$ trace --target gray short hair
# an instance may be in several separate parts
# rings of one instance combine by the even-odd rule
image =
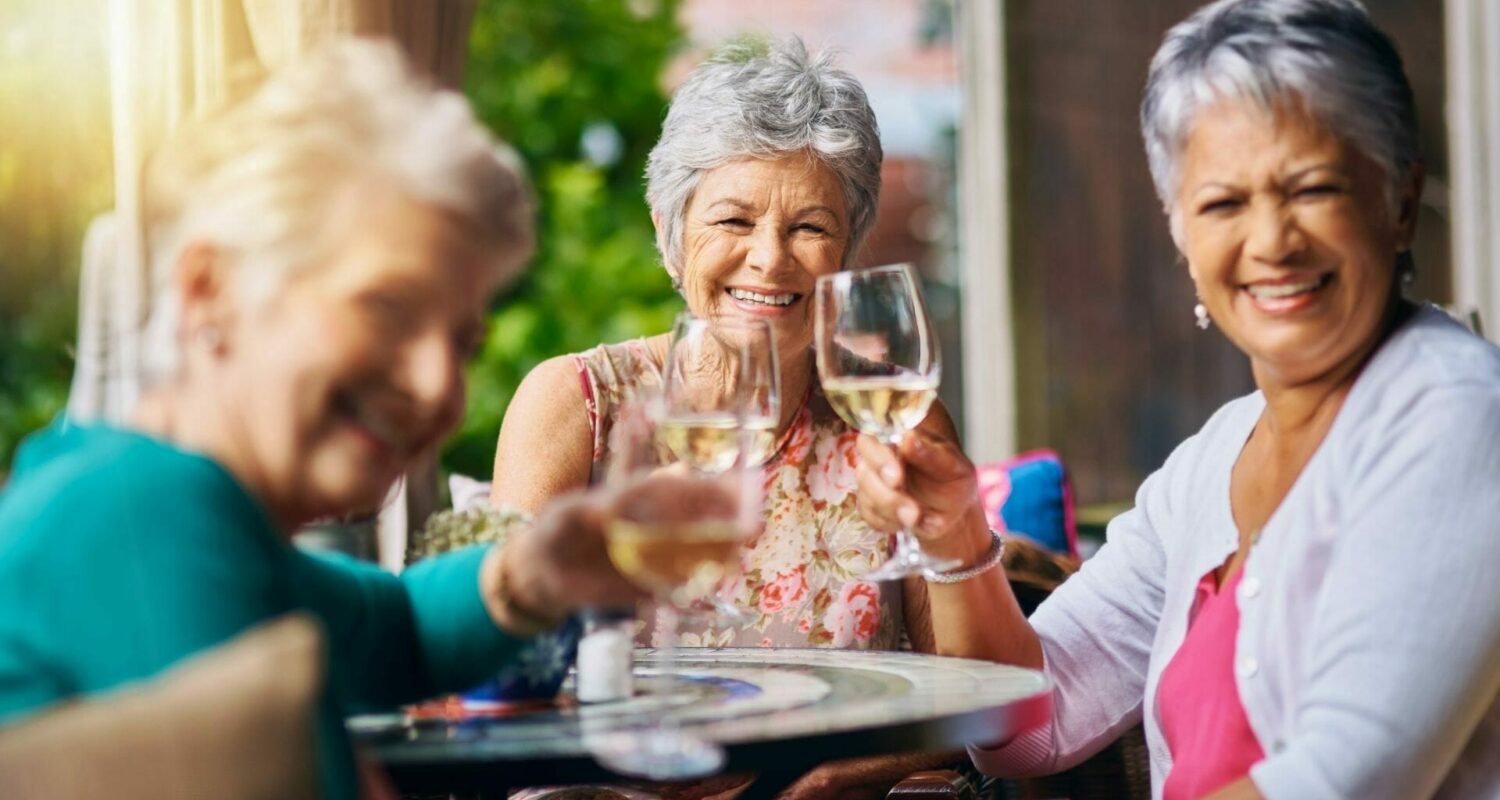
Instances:
[[[1363,6],[1355,0],[1220,0],[1205,7],[1171,29],[1152,61],[1141,109],[1141,124],[1153,181],[1164,207],[1171,212],[1180,176],[1178,160],[1197,113],[1220,99],[1249,100],[1268,112],[1285,103],[1294,103],[1381,166],[1388,180],[1388,198],[1393,202],[1411,167],[1420,161],[1415,103],[1400,57],[1392,41],[1373,24]]]
[[[272,75],[246,100],[189,125],[165,145],[147,167],[144,210],[154,300],[142,353],[148,381],[167,377],[177,368],[180,303],[172,288],[171,273],[186,246],[207,241],[226,256],[237,286],[253,304],[271,297],[289,275],[316,266],[334,244],[327,228],[340,203],[366,183],[384,184],[413,201],[434,207],[457,218],[470,236],[490,253],[507,279],[514,276],[534,248],[534,228],[529,188],[519,158],[480,126],[462,95],[442,90],[416,73],[393,42],[350,39],[331,43]]]
[[[743,157],[773,158],[804,151],[824,162],[840,180],[848,215],[849,243],[843,259],[847,267],[873,224],[879,196],[882,152],[877,122],[862,85],[851,74],[834,66],[832,52],[811,56],[799,37],[780,40],[741,40],[724,46],[693,72],[675,93],[659,140],[650,154],[646,171],[648,204],[659,222],[657,244],[668,270],[675,276],[681,268],[683,216],[703,172]]]

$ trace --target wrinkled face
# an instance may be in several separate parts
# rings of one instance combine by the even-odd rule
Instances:
[[[812,343],[812,294],[817,277],[839,271],[849,244],[847,212],[837,176],[820,160],[800,153],[773,160],[739,159],[704,173],[685,211],[681,283],[690,311],[703,318],[750,317],[766,319],[771,325],[781,353],[806,352]]]
[[[221,383],[226,428],[238,437],[239,458],[273,510],[293,516],[313,517],[373,509],[413,458],[436,447],[462,416],[464,401],[463,365],[479,337],[485,308],[499,278],[491,257],[476,247],[452,218],[387,191],[357,199],[357,218],[338,229],[352,232],[327,262],[299,272],[265,303],[237,312],[216,376]]]
[[[1361,358],[1374,344],[1395,288],[1396,253],[1411,247],[1420,177],[1413,176],[1393,212],[1386,195],[1386,176],[1377,164],[1306,115],[1291,111],[1266,114],[1246,103],[1223,102],[1201,113],[1185,146],[1173,227],[1200,297],[1218,328],[1251,359],[1257,374],[1295,383],[1317,378],[1352,358]]]

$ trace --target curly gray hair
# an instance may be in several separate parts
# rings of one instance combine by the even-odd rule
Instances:
[[[1388,182],[1388,200],[1394,204],[1399,187],[1420,160],[1415,102],[1401,59],[1392,41],[1373,24],[1363,6],[1355,0],[1220,0],[1205,7],[1171,29],[1152,61],[1141,108],[1141,125],[1155,188],[1167,212],[1172,213],[1180,176],[1178,159],[1198,112],[1223,98],[1252,102],[1268,112],[1288,102],[1295,103],[1382,167]]]
[[[337,205],[371,181],[451,214],[463,223],[465,231],[487,250],[507,279],[515,275],[535,246],[530,191],[518,156],[483,129],[460,94],[439,89],[414,71],[395,44],[386,41],[349,39],[329,44],[274,74],[245,101],[190,125],[168,142],[148,167],[144,209],[153,294],[152,313],[146,328],[143,355],[148,381],[166,378],[177,368],[180,307],[170,277],[185,248],[196,242],[208,242],[227,257],[237,287],[251,304],[267,300],[293,273],[314,267],[336,239],[326,229]]]
[[[772,158],[805,151],[820,159],[838,176],[848,213],[849,240],[843,263],[848,266],[874,222],[879,195],[882,152],[877,122],[861,83],[847,72],[834,66],[831,52],[812,57],[799,37],[782,40],[741,40],[723,47],[697,68],[675,93],[659,140],[648,158],[646,198],[658,223],[657,243],[665,265],[674,278],[680,275],[682,251],[682,219],[702,173],[741,157]]]

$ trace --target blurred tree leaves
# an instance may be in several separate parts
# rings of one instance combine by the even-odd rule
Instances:
[[[84,0],[10,0],[0,32],[0,483],[7,473],[17,444],[26,435],[50,421],[65,405],[73,364],[72,344],[75,339],[79,257],[88,220],[112,204],[112,168],[104,39],[95,8]]]
[[[544,359],[610,341],[663,332],[682,305],[659,262],[644,194],[644,161],[658,135],[667,104],[660,77],[684,39],[676,20],[677,0],[556,0],[545,4],[511,0],[483,0],[475,17],[465,90],[485,124],[520,151],[531,171],[538,200],[539,249],[525,278],[497,300],[486,342],[469,370],[469,411],[445,453],[444,465],[452,470],[485,477],[491,473],[496,437],[507,404],[524,374]]]
[[[539,249],[526,276],[496,301],[486,343],[470,368],[469,413],[444,454],[448,468],[482,476],[490,474],[499,425],[514,389],[527,372],[545,358],[616,340],[665,331],[681,305],[658,261],[644,195],[643,167],[667,107],[660,76],[683,41],[674,0],[481,0],[471,38],[465,90],[484,122],[521,152],[531,171],[538,199]],[[73,364],[80,248],[89,219],[113,203],[106,59],[102,29],[86,0],[9,0],[17,5],[0,34],[0,481],[6,473],[18,441],[64,408]]]

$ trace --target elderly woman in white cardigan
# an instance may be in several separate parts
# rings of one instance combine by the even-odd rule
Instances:
[[[1431,308],[1403,299],[1422,181],[1412,94],[1395,48],[1353,0],[1222,0],[1172,29],[1152,63],[1141,114],[1154,181],[1199,297],[1199,325],[1213,324],[1250,359],[1258,391],[1226,404],[1140,487],[1135,508],[1112,522],[1103,549],[1027,621],[999,575],[981,575],[992,598],[989,657],[1044,670],[1056,682],[1051,723],[1016,740],[973,747],[976,764],[995,775],[1026,775],[1060,770],[1078,763],[1144,720],[1156,797],[1387,798],[1500,796],[1500,473],[1500,351]],[[879,528],[895,528],[897,515],[920,514],[923,537],[982,540],[971,464],[948,444],[914,435],[894,451],[872,440],[861,441],[862,512]]]

